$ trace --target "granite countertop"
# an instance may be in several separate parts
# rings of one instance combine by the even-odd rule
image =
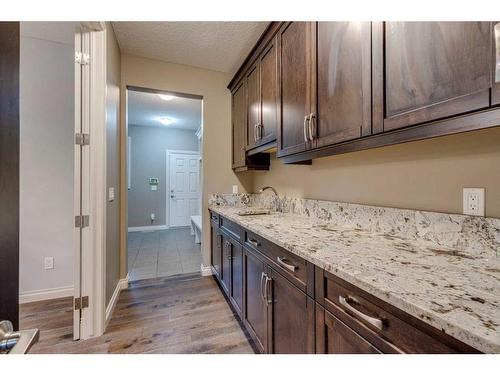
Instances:
[[[337,225],[326,221],[289,213],[285,214],[273,212],[269,215],[241,216],[237,213],[242,208],[226,206],[210,205],[210,209],[218,213],[278,245],[387,302],[483,352],[490,353],[500,353],[500,256],[484,252],[468,252],[452,247],[447,247],[421,239],[409,238],[387,233],[369,231],[346,225]]]

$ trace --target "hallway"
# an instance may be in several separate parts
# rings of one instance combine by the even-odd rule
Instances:
[[[34,327],[40,328],[40,341],[32,348],[31,353],[166,353],[255,353],[238,321],[212,277],[201,277],[198,273],[185,275],[131,282],[129,288],[122,291],[105,334],[100,337],[83,341],[72,341],[72,298],[64,298],[21,305],[21,328],[26,329]]]
[[[140,232],[132,232],[128,233],[128,266],[129,280],[133,281],[188,273],[199,272],[202,261],[200,244],[194,244],[194,236],[190,235],[190,228],[177,228],[158,231]]]

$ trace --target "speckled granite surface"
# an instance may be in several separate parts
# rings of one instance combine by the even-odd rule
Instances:
[[[492,219],[340,203],[289,198],[280,198],[280,205],[285,213],[254,216],[240,216],[236,213],[243,207],[276,208],[276,200],[268,195],[216,195],[209,198],[210,208],[271,241],[346,280],[366,291],[460,340],[482,351],[500,354],[500,219]]]

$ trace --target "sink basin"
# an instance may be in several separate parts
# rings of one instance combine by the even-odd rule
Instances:
[[[240,216],[244,216],[261,215],[267,215],[271,213],[271,211],[266,209],[244,209],[239,211],[236,213]]]

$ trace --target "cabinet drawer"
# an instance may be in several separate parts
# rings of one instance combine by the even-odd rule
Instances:
[[[235,240],[241,243],[243,242],[244,234],[244,229],[240,226],[233,222],[222,216],[220,216],[219,222],[222,229]]]
[[[476,350],[417,319],[387,303],[373,296],[337,277],[317,267],[316,272],[316,299],[326,309],[368,340],[385,352],[426,353],[445,353],[476,352]]]
[[[271,242],[249,231],[245,231],[245,244],[250,247],[259,251],[272,263],[273,267],[283,272],[285,275],[290,276],[291,281],[302,290],[306,292],[307,288],[308,272],[307,261],[291,253]],[[314,287],[312,284],[311,289]]]
[[[210,212],[210,216],[211,222],[218,226],[219,224],[219,215],[211,211]]]

